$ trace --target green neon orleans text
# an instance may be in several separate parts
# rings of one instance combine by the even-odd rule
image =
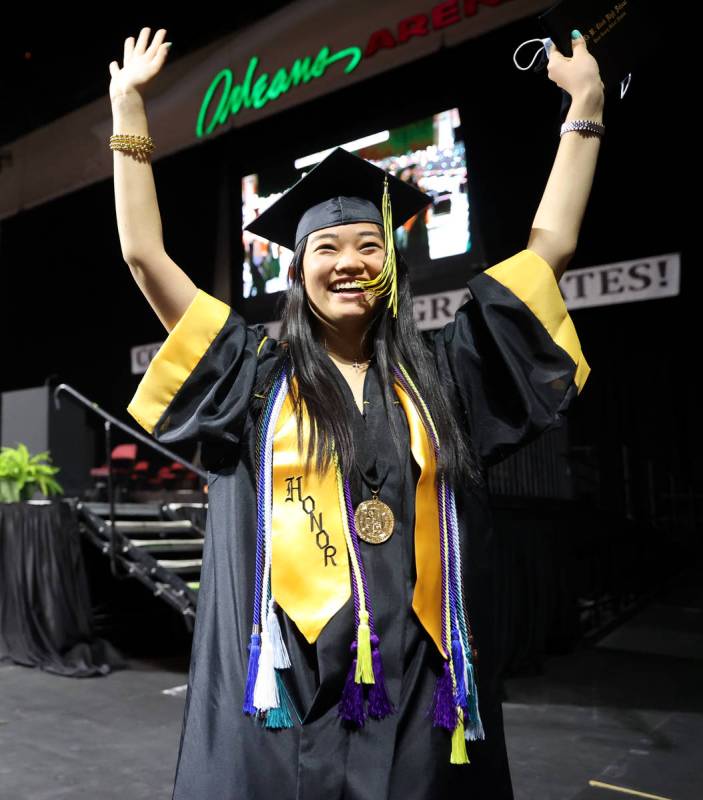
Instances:
[[[225,124],[230,115],[234,116],[243,108],[252,108],[259,109],[287,92],[293,87],[306,83],[313,79],[322,77],[330,66],[338,61],[348,59],[343,73],[348,74],[358,66],[363,53],[359,47],[349,47],[332,54],[328,47],[323,47],[314,59],[308,56],[302,59],[296,59],[289,71],[283,68],[275,72],[271,78],[267,72],[254,77],[260,59],[255,56],[251,58],[243,81],[235,85],[232,71],[226,67],[218,73],[205,93],[198,117],[195,134],[200,137],[211,133],[217,125]],[[218,101],[214,96],[218,89],[222,90]],[[206,118],[210,115],[210,120],[206,124]]]

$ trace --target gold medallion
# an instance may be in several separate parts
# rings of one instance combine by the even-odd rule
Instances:
[[[382,543],[389,539],[393,532],[394,522],[394,516],[390,507],[378,499],[377,492],[373,492],[373,498],[360,503],[355,510],[355,523],[358,536],[366,542],[374,544]]]

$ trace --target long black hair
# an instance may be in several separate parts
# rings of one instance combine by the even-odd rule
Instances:
[[[347,405],[332,371],[337,369],[314,333],[318,321],[310,310],[302,278],[307,236],[295,249],[292,262],[293,278],[285,296],[279,340],[282,349],[272,368],[260,377],[254,392],[261,397],[267,395],[280,368],[284,367],[290,388],[293,368],[297,380],[298,394],[291,392],[298,424],[298,451],[302,451],[302,427],[303,401],[308,415],[310,430],[305,468],[310,472],[312,465],[321,474],[330,467],[331,452],[330,443],[333,438],[344,476],[350,475],[354,464],[354,443],[350,420],[338,411]],[[437,466],[456,486],[466,481],[479,485],[483,479],[467,426],[458,422],[462,417],[441,381],[433,354],[414,321],[412,296],[407,262],[396,248],[398,293],[397,318],[393,317],[384,297],[375,303],[364,337],[372,345],[383,393],[383,401],[387,412],[397,398],[393,385],[395,379],[393,365],[401,362],[410,375],[428,408],[437,430],[440,446]],[[395,446],[400,455],[402,431],[396,413],[387,413]]]

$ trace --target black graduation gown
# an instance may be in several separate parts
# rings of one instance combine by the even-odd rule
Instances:
[[[399,462],[390,436],[377,373],[371,364],[364,383],[365,418],[360,414],[348,385],[334,365],[357,436],[360,424],[369,428],[381,460],[365,465],[386,475],[380,495],[396,515],[394,533],[382,546],[360,542],[380,644],[387,689],[397,712],[380,721],[370,720],[358,731],[341,724],[336,709],[350,663],[349,646],[355,634],[352,598],[332,617],[312,646],[280,609],[281,629],[293,666],[281,673],[300,718],[291,729],[268,731],[242,713],[252,618],[256,533],[256,505],[253,463],[255,423],[249,401],[259,370],[271,368],[279,344],[264,335],[263,325],[248,326],[236,312],[201,290],[153,360],[128,410],[159,442],[201,441],[203,462],[209,471],[209,506],[193,644],[173,800],[227,800],[277,797],[281,800],[436,800],[466,796],[476,800],[508,800],[513,797],[505,745],[491,620],[491,522],[485,489],[455,487],[468,612],[478,653],[477,682],[485,739],[466,743],[470,765],[450,765],[450,734],[432,726],[428,711],[442,659],[411,608],[415,576],[413,539],[415,490],[419,470],[411,454],[407,424],[401,405],[394,405],[405,434],[403,457]],[[456,397],[484,465],[493,464],[559,421],[590,372],[550,267],[538,254],[525,250],[469,280],[470,297],[451,322],[432,336],[441,381]],[[371,496],[370,488],[360,479],[351,482],[354,504]]]

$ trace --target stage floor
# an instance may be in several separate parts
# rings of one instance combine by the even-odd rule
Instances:
[[[656,644],[657,629],[651,629],[651,652],[640,645],[631,650],[632,636],[621,639],[629,648],[583,647],[568,655],[547,658],[543,675],[507,679],[504,714],[515,800],[605,800],[628,797],[699,800],[703,783],[703,762],[698,749],[703,739],[703,694],[700,658],[670,655]],[[66,678],[7,663],[0,664],[0,800],[170,800],[181,724],[188,659],[184,657],[130,660],[131,668],[98,678]],[[668,599],[657,598],[657,619],[661,625],[661,603]],[[632,625],[642,630],[642,619],[634,618]]]

